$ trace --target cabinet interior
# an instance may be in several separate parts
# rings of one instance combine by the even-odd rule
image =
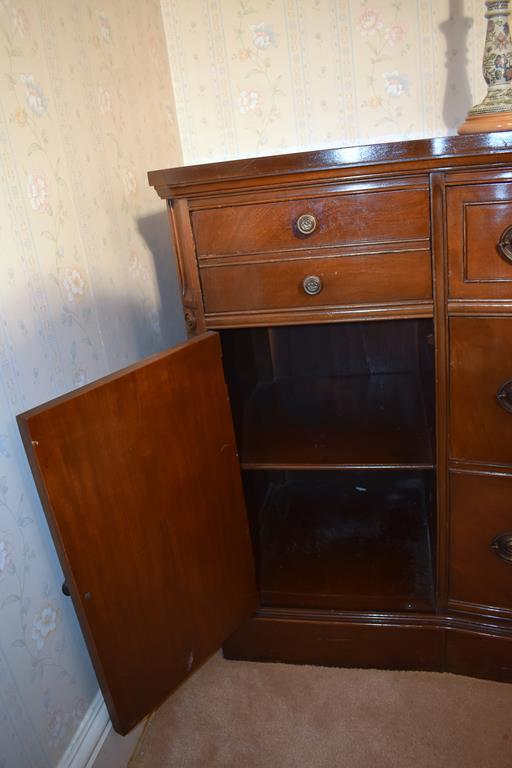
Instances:
[[[221,334],[225,375],[229,390],[244,484],[262,605],[370,610],[432,610],[434,603],[435,543],[433,326],[430,318],[224,330]]]

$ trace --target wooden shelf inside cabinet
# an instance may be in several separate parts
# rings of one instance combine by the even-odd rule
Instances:
[[[286,482],[272,486],[260,514],[258,550],[259,556],[258,579],[264,605],[328,608],[347,610],[406,610],[431,611],[434,605],[433,568],[430,544],[429,518],[431,501],[430,488],[432,473],[415,471],[363,473],[286,473]]]
[[[275,378],[272,382],[259,382],[246,406],[241,434],[241,464],[243,469],[354,468],[410,468],[427,469],[433,467],[432,439],[420,381],[415,373],[387,373],[344,377],[331,376],[321,377],[308,376]]]

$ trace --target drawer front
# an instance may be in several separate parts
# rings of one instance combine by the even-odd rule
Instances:
[[[459,473],[451,473],[450,489],[451,497],[450,529],[449,580],[450,602],[474,604],[512,610],[512,476],[475,475]]]
[[[463,317],[452,317],[450,321],[450,458],[478,462],[512,465],[512,384],[508,385],[512,380],[512,318],[482,317],[477,318]]]
[[[314,308],[349,305],[361,305],[402,302],[409,300],[427,300],[432,298],[432,284],[430,255],[428,251],[417,251],[358,256],[342,256],[326,258],[295,259],[262,263],[247,263],[243,265],[208,266],[200,269],[205,310],[206,314],[265,310]]]
[[[427,189],[401,189],[380,192],[376,191],[334,195],[327,197],[230,206],[196,211],[192,215],[192,220],[198,257],[272,252],[284,250],[297,250],[338,245],[414,240],[429,238],[429,198]],[[310,215],[315,219],[304,222],[306,232],[300,232],[300,216]]]
[[[451,298],[512,298],[512,183],[505,182],[497,184],[487,184],[447,189],[448,227],[449,292]]]

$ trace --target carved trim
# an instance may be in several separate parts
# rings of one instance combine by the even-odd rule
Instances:
[[[242,206],[281,202],[294,202],[314,200],[325,197],[336,197],[373,192],[378,193],[396,191],[428,191],[428,175],[424,174],[418,175],[413,174],[409,177],[398,176],[389,178],[368,178],[341,180],[330,183],[320,180],[314,180],[295,181],[294,185],[285,184],[269,188],[251,188],[241,189],[233,193],[228,192],[224,193],[215,191],[190,199],[190,208],[192,212],[236,206]]]
[[[509,619],[508,615],[499,616],[493,614],[478,614],[465,610],[472,605],[468,603],[457,603],[457,614],[449,611],[440,614],[413,612],[382,612],[344,611],[328,609],[309,609],[262,607],[256,611],[253,619],[258,621],[284,621],[334,623],[367,626],[383,627],[387,626],[404,627],[415,627],[427,626],[448,629],[458,629],[480,633],[487,633],[491,632],[496,636],[512,637],[512,626],[506,623]],[[465,609],[458,614],[459,605]]]
[[[512,171],[506,168],[499,169],[493,168],[488,168],[484,164],[477,170],[463,170],[451,172],[446,175],[446,187],[456,187],[461,186],[468,187],[483,184],[493,184],[512,180]]]
[[[490,317],[503,317],[512,316],[512,300],[502,299],[498,299],[494,300],[490,299],[451,299],[448,303],[448,310],[449,314],[454,316],[475,317],[483,316]]]
[[[198,257],[198,262],[201,269],[226,266],[244,266],[254,264],[262,264],[279,262],[318,259],[344,258],[414,253],[430,254],[429,239],[425,238],[413,240],[404,240],[398,244],[404,247],[392,247],[397,245],[396,241],[376,243],[353,243],[341,245],[323,246],[301,250],[293,249],[284,249],[277,251],[258,252],[243,254],[214,254],[202,255]],[[408,243],[424,243],[424,247],[408,247]],[[381,248],[372,251],[371,247],[381,245]]]
[[[479,476],[484,475],[500,477],[509,477],[512,481],[512,465],[487,463],[484,464],[468,460],[456,459],[458,460],[450,460],[449,465],[450,474],[475,475]]]
[[[450,599],[448,603],[449,609],[458,613],[469,614],[476,614],[487,618],[498,619],[496,620],[503,619],[508,621],[512,621],[512,610],[503,608],[453,599]]]
[[[474,134],[466,136],[448,137],[314,151],[281,156],[238,160],[227,162],[154,171],[148,174],[149,182],[164,197],[194,195],[205,191],[246,188],[257,183],[258,187],[281,185],[286,181],[290,185],[297,184],[296,174],[301,174],[307,184],[322,179],[331,181],[357,176],[378,176],[389,178],[394,174],[406,175],[408,172],[417,176],[422,171],[460,167],[509,165],[512,161],[511,133],[503,133],[499,136]],[[494,162],[488,162],[492,154]]]
[[[197,329],[197,318],[194,309],[189,307],[190,308],[184,308],[184,319],[187,332],[192,333]]]
[[[246,326],[289,325],[308,323],[314,324],[318,323],[337,322],[356,320],[370,320],[378,318],[392,319],[407,318],[431,318],[433,314],[433,302],[428,300],[411,303],[376,305],[325,306],[312,309],[308,307],[304,308],[291,308],[269,311],[256,310],[247,312],[213,313],[205,315],[205,323],[207,328],[215,329]]]
[[[171,229],[171,239],[174,247],[174,251],[181,290],[182,301],[185,299],[187,292],[186,276],[185,275],[183,257],[181,250],[179,237],[178,236],[175,216],[171,200],[167,201],[169,221]]]
[[[448,319],[446,309],[448,286],[446,213],[447,209],[445,178],[444,173],[433,173],[431,180],[432,277],[433,281],[436,388],[436,427],[435,431],[437,476],[436,490],[437,548],[436,565],[437,569],[436,588],[436,598],[438,607],[442,610],[446,607],[448,591],[448,577],[447,558],[449,529],[447,524],[449,503],[447,458],[448,454],[448,436],[447,431],[449,400],[448,365]]]
[[[203,298],[196,255],[196,250],[189,209],[187,201],[182,199],[173,201],[171,206],[176,238],[180,245],[178,257],[181,265],[183,284],[182,302],[184,306],[185,320],[189,334],[203,331],[205,327],[204,318]]]

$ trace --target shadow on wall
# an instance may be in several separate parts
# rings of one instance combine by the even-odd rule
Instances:
[[[185,340],[186,336],[175,256],[171,245],[168,216],[165,208],[160,212],[139,218],[137,222],[137,226],[153,257],[155,270],[155,274],[160,293],[160,326],[162,330],[162,336],[169,346],[173,346]]]
[[[473,19],[464,15],[464,5],[463,0],[449,0],[449,19],[439,24],[439,29],[446,39],[446,65],[447,73],[446,86],[443,107],[443,119],[446,127],[450,133],[455,132],[458,127],[465,119],[468,111],[473,104],[467,70],[468,35],[473,23]]]
[[[9,619],[2,611],[3,592],[0,588],[0,623],[2,627],[2,643],[23,649],[18,654],[16,669],[19,675],[27,677],[36,670],[43,677],[46,668],[61,670],[61,676],[54,684],[46,682],[51,699],[69,707],[69,697],[80,695],[88,705],[95,691],[94,677],[71,601],[62,594],[61,588],[64,578],[22,443],[14,412],[0,412],[0,432],[5,444],[5,477],[0,478],[0,495],[4,494],[3,508],[9,512],[8,501],[11,497],[21,501],[11,509],[24,519],[20,525],[12,525],[10,544],[17,557],[16,567],[23,573],[29,564],[32,550],[37,551],[38,559],[29,565],[36,578],[28,579],[22,595],[11,591],[15,596],[9,603]],[[165,211],[163,215],[150,216],[140,222],[140,229],[153,253],[161,298],[158,313],[162,336],[152,333],[145,308],[127,298],[123,300],[106,295],[96,297],[100,316],[107,316],[124,325],[124,337],[131,363],[163,349],[169,349],[186,338],[173,255],[170,248]],[[32,652],[31,623],[41,605],[59,618],[59,623],[42,654]],[[61,392],[42,393],[38,402],[27,403],[27,410],[60,395],[73,391],[77,387],[65,386]],[[34,606],[25,617],[21,612],[25,604]],[[23,359],[31,354],[18,348],[17,355]],[[83,688],[75,687],[74,679],[82,681]],[[0,722],[0,743],[3,736]],[[119,364],[114,370],[125,367]],[[160,244],[166,238],[165,247]],[[25,544],[30,539],[31,547]],[[0,721],[2,716],[0,700]]]
[[[0,484],[0,505],[3,516],[1,527],[7,530],[8,552],[13,564],[4,573],[0,585],[0,653],[15,648],[6,668],[0,668],[0,677],[20,711],[24,708],[14,681],[22,681],[36,702],[39,694],[49,702],[35,727],[27,722],[20,722],[20,729],[25,728],[23,750],[35,756],[39,739],[44,740],[47,719],[63,713],[58,738],[44,742],[44,753],[36,765],[55,765],[58,757],[72,738],[76,725],[73,707],[79,706],[77,717],[82,716],[93,699],[98,685],[86,650],[73,604],[61,591],[64,577],[21,440],[14,413],[3,408],[0,412],[0,432],[3,449]],[[124,324],[125,337],[131,359],[139,359],[157,351],[156,336],[151,334],[145,309],[136,302],[104,295],[97,298],[100,308]],[[168,256],[167,263],[162,258],[161,269],[170,269],[169,278],[161,280],[162,292],[162,307],[166,307],[162,323],[172,323],[173,312],[180,302],[176,284],[172,279],[172,260]],[[13,766],[18,765],[16,755],[21,755],[22,745],[9,729],[9,721],[0,695],[0,766],[4,765],[2,758],[4,745],[8,755],[13,754]],[[166,349],[183,340],[185,333],[180,309],[175,324],[165,329],[160,340]],[[38,402],[27,403],[29,408],[75,388],[66,385],[62,392],[42,393]],[[108,563],[103,563],[95,556],[95,569],[102,571],[106,590],[109,583]],[[18,348],[17,355],[25,360],[31,353]],[[44,616],[54,622],[40,629]],[[97,499],[98,509],[105,503],[100,494]],[[88,428],[102,429],[102,425],[91,423]],[[23,573],[23,580],[16,579],[16,573]]]
[[[83,313],[89,309],[97,358],[92,357],[91,346],[77,323],[74,337],[60,336],[54,340],[63,367],[58,377],[52,369],[43,371],[35,387],[31,377],[40,373],[30,365],[34,348],[40,341],[39,335],[21,334],[13,353],[16,363],[4,376],[16,379],[17,367],[23,370],[19,385],[30,378],[30,384],[13,401],[0,397],[0,674],[7,698],[0,695],[0,767],[6,752],[8,764],[19,765],[20,755],[30,755],[30,765],[54,765],[72,737],[82,706],[87,709],[97,690],[97,684],[87,657],[72,602],[61,593],[63,576],[39,500],[18,431],[15,414],[77,388],[82,383],[69,359],[68,348],[71,338],[79,353],[82,343],[87,350],[83,370],[91,364],[90,378],[94,379],[161,350],[169,348],[186,339],[175,262],[171,247],[165,206],[162,202],[162,212],[139,219],[138,228],[152,255],[159,296],[141,286],[141,292],[126,296],[109,294],[108,288],[95,292],[96,307],[80,306]],[[60,306],[51,307],[58,334]],[[58,718],[59,735],[54,737],[52,727]],[[17,717],[16,731],[11,726],[12,711]],[[0,393],[5,378],[0,371]],[[102,336],[105,344],[105,356],[100,341]]]

